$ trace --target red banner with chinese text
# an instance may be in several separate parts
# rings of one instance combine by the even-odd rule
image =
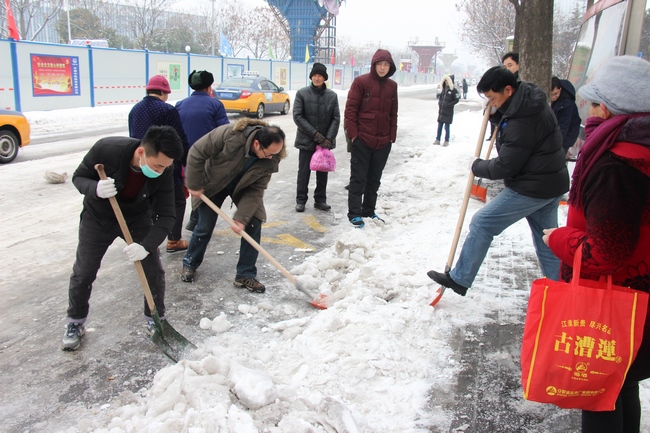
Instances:
[[[630,366],[641,344],[648,303],[648,293],[642,292],[611,284],[611,277],[599,281],[579,280],[582,251],[580,247],[576,253],[572,283],[559,282],[544,278],[533,281],[529,300],[521,351],[522,383],[525,399],[545,403],[551,403],[563,408],[574,408],[593,411],[612,411]]]

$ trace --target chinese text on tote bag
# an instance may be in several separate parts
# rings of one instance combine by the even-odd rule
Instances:
[[[551,403],[563,408],[575,408],[593,411],[609,411],[613,410],[625,377],[641,343],[648,302],[648,293],[613,285],[611,275],[601,281],[579,280],[582,255],[582,245],[575,253],[573,277],[571,283],[558,282],[544,278],[533,281],[529,300],[521,350],[522,382],[525,399],[545,403]]]

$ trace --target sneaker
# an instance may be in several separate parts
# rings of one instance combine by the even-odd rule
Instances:
[[[436,140],[432,143],[435,145],[440,145],[440,140]]]
[[[181,280],[184,282],[193,282],[195,278],[196,274],[196,270],[190,268],[184,265],[181,274]]]
[[[81,342],[81,338],[85,332],[85,328],[82,323],[70,322],[67,326],[66,331],[62,340],[61,346],[62,350],[73,351],[79,348]]]
[[[365,224],[362,219],[361,217],[355,217],[350,219],[350,223],[357,228],[363,228]]]
[[[305,204],[304,204],[298,203],[300,204],[296,204],[295,208],[296,212],[304,212],[305,210]]]
[[[461,285],[455,282],[450,276],[449,272],[441,273],[432,270],[427,273],[427,277],[428,276],[437,283],[445,287],[450,288],[456,293],[462,296],[466,295],[468,288]]]
[[[329,211],[331,208],[332,207],[325,202],[321,202],[323,203],[316,203],[314,204],[314,208],[324,211]]]
[[[252,292],[257,293],[264,293],[266,289],[264,285],[257,280],[256,278],[252,277],[236,277],[233,283],[236,287],[241,288],[245,288]]]
[[[187,250],[189,245],[189,242],[184,240],[168,240],[168,241],[166,245],[166,251],[169,253]]]
[[[443,146],[445,146],[445,147],[449,145],[449,141],[444,141]]]
[[[378,221],[384,223],[385,223],[385,220],[381,218],[376,214],[374,214],[368,217],[376,221]]]

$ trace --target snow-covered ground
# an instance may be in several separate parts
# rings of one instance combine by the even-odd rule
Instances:
[[[435,132],[435,99],[416,104],[400,99],[399,136],[383,176],[377,213],[385,217],[386,226],[370,222],[361,230],[342,224],[333,227],[332,244],[289,270],[306,286],[325,295],[332,305],[326,310],[300,314],[289,306],[264,301],[254,304],[240,304],[236,311],[223,311],[215,316],[202,317],[199,325],[205,338],[186,359],[157,371],[152,385],[138,393],[88,409],[65,433],[92,431],[98,433],[138,432],[165,433],[259,432],[280,433],[337,432],[389,433],[450,431],[453,414],[431,395],[451,394],[461,369],[455,349],[457,330],[488,324],[497,312],[501,323],[519,322],[526,307],[528,287],[520,274],[537,270],[528,224],[520,221],[497,238],[494,246],[506,255],[496,266],[483,266],[476,283],[465,298],[449,291],[435,308],[428,306],[437,287],[425,274],[430,269],[442,270],[447,259],[468,174],[467,163],[474,151],[481,122],[478,96],[471,91],[470,100],[457,105],[450,147],[432,146]],[[130,107],[99,108],[26,113],[35,135],[124,123]],[[523,411],[544,417],[553,407],[524,401],[520,393],[511,397]],[[244,318],[270,317],[263,326],[242,329],[231,325],[233,315]],[[643,431],[650,431],[650,386],[642,385]],[[461,243],[471,214],[483,205],[471,200]],[[280,308],[288,320],[276,321],[268,312]],[[400,89],[404,92],[434,92],[430,87]],[[54,204],[38,211],[53,214],[61,211]],[[343,143],[338,145],[341,164],[347,164]],[[267,194],[273,197],[273,184]],[[566,217],[562,208],[560,222]]]

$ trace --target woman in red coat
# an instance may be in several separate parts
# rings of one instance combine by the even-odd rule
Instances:
[[[650,291],[650,91],[647,85],[631,96],[628,85],[645,80],[650,76],[650,62],[631,56],[609,58],[601,67],[593,80],[578,91],[579,95],[591,103],[590,117],[586,120],[585,129],[586,138],[573,173],[573,179],[569,197],[569,208],[566,227],[545,230],[545,240],[551,249],[562,261],[561,276],[565,281],[570,281],[574,254],[579,245],[583,246],[581,278],[596,280],[605,275],[612,275],[614,284],[646,292]],[[639,381],[650,377],[650,315],[646,319],[642,345],[629,371],[613,411],[600,412],[582,411],[582,433],[638,433],[640,429]]]

